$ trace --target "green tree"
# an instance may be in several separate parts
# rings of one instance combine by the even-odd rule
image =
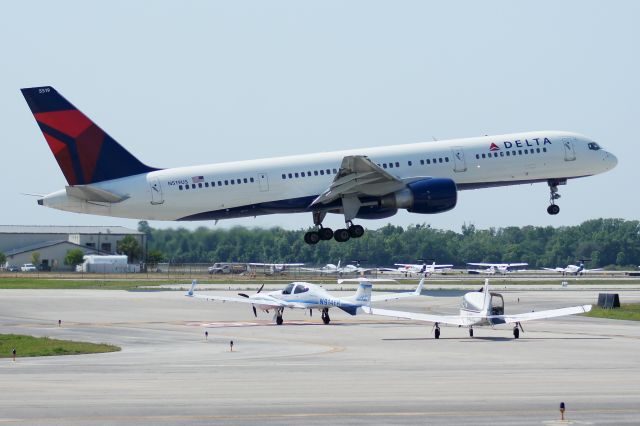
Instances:
[[[40,253],[36,251],[37,252],[32,252],[31,257],[31,263],[36,266],[40,264]]]
[[[77,249],[72,249],[68,250],[65,256],[64,260],[64,264],[67,265],[74,267],[79,264],[83,263],[84,252],[80,249],[76,248]]]
[[[2,252],[0,252],[0,266],[4,266],[7,260],[6,255]]]
[[[152,265],[162,262],[166,259],[165,254],[158,250],[150,250],[147,256],[147,262]]]
[[[126,254],[129,262],[133,263],[141,259],[142,253],[142,249],[137,239],[130,235],[126,235],[122,240],[118,241],[117,246],[117,251],[120,253]]]

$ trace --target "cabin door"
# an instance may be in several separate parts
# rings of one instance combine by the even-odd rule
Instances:
[[[573,161],[577,158],[576,157],[574,146],[572,138],[564,138],[562,140],[564,151],[565,157],[565,161]]]
[[[265,192],[269,191],[269,184],[268,177],[266,173],[259,173],[258,176],[259,187],[261,192]]]
[[[151,198],[151,204],[156,205],[163,204],[164,202],[163,194],[161,184],[158,178],[152,178],[149,183],[150,184]]]
[[[463,148],[461,147],[452,147],[452,151],[454,162],[454,172],[465,172],[467,169]]]

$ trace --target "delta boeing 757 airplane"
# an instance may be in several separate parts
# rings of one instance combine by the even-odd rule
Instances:
[[[400,209],[419,214],[443,213],[456,206],[457,191],[520,184],[547,183],[550,190],[549,214],[558,214],[558,185],[566,184],[568,179],[590,176],[611,170],[617,163],[616,157],[585,136],[562,131],[541,131],[329,152],[165,169],[147,166],[132,155],[51,87],[35,87],[21,90],[68,183],[65,188],[42,197],[37,204],[56,209],[80,213],[138,219],[181,221],[214,220],[282,213],[311,212],[316,230],[306,233],[304,238],[308,245],[331,239],[341,242],[364,235],[363,226],[352,223],[356,219],[378,219],[393,216]],[[334,230],[321,225],[327,213],[344,214],[345,228]]]

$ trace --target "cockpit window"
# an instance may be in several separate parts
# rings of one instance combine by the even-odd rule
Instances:
[[[294,287],[294,284],[290,283],[292,284],[288,284],[282,291],[282,294],[292,294],[292,291]]]
[[[590,142],[589,144],[588,142],[588,148],[591,150],[596,150],[596,151],[601,149],[601,148],[598,144],[594,142]]]
[[[307,292],[309,290],[306,286],[302,285],[297,285],[294,291],[295,294]]]

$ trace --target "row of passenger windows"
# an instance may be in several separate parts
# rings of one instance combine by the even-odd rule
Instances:
[[[178,186],[178,190],[186,190],[200,188],[218,187],[232,185],[239,185],[243,184],[254,183],[254,177],[244,178],[222,180],[207,182],[192,183],[191,185],[187,184]]]
[[[281,175],[282,179],[289,179],[303,177],[311,177],[313,172],[309,171],[305,172],[304,171],[300,172],[288,173],[289,174],[284,173]],[[314,176],[325,175],[337,174],[337,169],[328,169],[314,170],[313,173]]]
[[[337,169],[333,169],[315,170],[313,172],[309,171],[305,172],[283,173],[281,176],[282,180],[295,178],[317,176],[322,175],[326,175],[337,174]],[[421,165],[429,164],[446,163],[450,162],[449,157],[437,157],[439,158],[427,159],[421,159],[420,162]],[[390,162],[388,163],[378,163],[376,164],[384,169],[399,168],[401,163],[397,162]],[[414,165],[410,159],[407,163],[408,167]]]
[[[206,187],[204,188],[219,186],[238,185],[250,183],[254,183],[254,177],[244,178],[225,180],[220,180],[216,181],[195,183],[191,184],[179,185],[179,190],[186,190]],[[531,154],[547,152],[547,147],[535,148],[521,150],[503,151],[490,153],[476,154],[476,159],[498,157],[504,157],[506,151],[506,156],[511,156]],[[281,176],[283,180],[303,177],[320,176],[337,174],[337,169],[325,169],[303,172],[283,173]],[[447,163],[451,160],[446,156],[426,159],[420,159],[420,165],[426,165],[442,163]],[[400,162],[390,162],[388,163],[377,164],[384,169],[391,168],[400,168]],[[410,159],[407,163],[408,167],[414,165]]]
[[[476,159],[485,158],[494,158],[498,157],[522,155],[532,154],[544,152],[547,152],[547,147],[537,148],[513,150],[507,150],[505,155],[505,151],[496,152],[490,153],[476,154]]]

